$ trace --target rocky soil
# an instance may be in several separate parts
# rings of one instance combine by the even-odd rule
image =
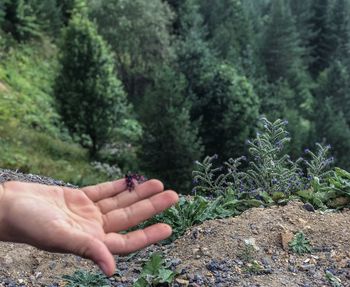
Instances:
[[[279,287],[283,286],[294,287],[350,286],[350,211],[320,213],[307,211],[301,202],[291,202],[286,206],[267,208],[254,208],[237,217],[205,222],[188,230],[184,236],[167,246],[154,245],[128,257],[117,257],[117,273],[110,280],[112,286],[132,286],[132,282],[137,278],[143,263],[153,251],[162,251],[164,256],[179,273],[173,286],[204,286]],[[79,269],[97,271],[96,267],[89,261],[73,255],[54,254],[38,250],[27,245],[7,243],[0,243],[0,286],[65,286],[61,275],[72,274]],[[311,254],[297,255],[288,251],[288,243],[294,234],[302,230],[311,243],[313,250]],[[5,180],[16,179],[34,181],[32,176],[21,175],[17,177],[7,176]],[[37,177],[42,182],[52,184],[62,184],[51,179]],[[247,249],[245,241],[251,242],[254,248]],[[0,182],[4,179],[3,170],[0,174]]]

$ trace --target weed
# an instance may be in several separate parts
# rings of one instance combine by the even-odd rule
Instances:
[[[290,250],[294,253],[296,253],[300,255],[306,253],[310,253],[312,252],[312,248],[308,239],[306,239],[304,234],[303,232],[299,232],[295,234],[292,240],[289,244]]]
[[[86,271],[82,270],[78,270],[72,275],[65,275],[61,278],[65,279],[66,283],[65,287],[107,287],[111,286],[105,275],[104,275],[100,273],[93,273]]]
[[[256,255],[256,252],[254,246],[251,244],[246,244],[245,242],[243,250],[238,255],[238,256],[242,261],[246,263],[252,263]]]
[[[169,269],[169,265],[166,265],[164,260],[159,253],[153,253],[148,262],[144,265],[139,278],[134,282],[133,287],[147,287],[151,286],[155,287],[160,285],[166,283],[170,285],[173,281],[177,273]]]
[[[247,273],[259,274],[263,272],[264,270],[263,266],[260,266],[262,265],[257,262],[259,261],[253,260],[245,265],[244,270]]]

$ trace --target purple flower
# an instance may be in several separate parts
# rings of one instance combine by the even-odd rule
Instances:
[[[305,150],[304,148],[304,153],[310,153],[310,151],[307,147]]]

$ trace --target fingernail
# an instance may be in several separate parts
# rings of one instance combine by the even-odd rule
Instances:
[[[107,265],[103,262],[99,262],[98,264],[101,270],[106,274],[107,274]]]

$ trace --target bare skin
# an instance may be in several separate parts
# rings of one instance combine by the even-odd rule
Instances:
[[[107,276],[111,276],[115,271],[115,261],[113,255],[125,255],[164,239],[171,235],[171,227],[165,224],[156,224],[144,229],[122,234],[117,233],[140,223],[178,202],[178,196],[173,190],[163,191],[163,184],[157,180],[150,180],[136,186],[134,190],[128,192],[124,179],[79,189],[75,189],[31,183],[25,183],[12,181],[0,185],[0,241],[26,243],[41,249],[53,252],[72,253],[93,260]]]

